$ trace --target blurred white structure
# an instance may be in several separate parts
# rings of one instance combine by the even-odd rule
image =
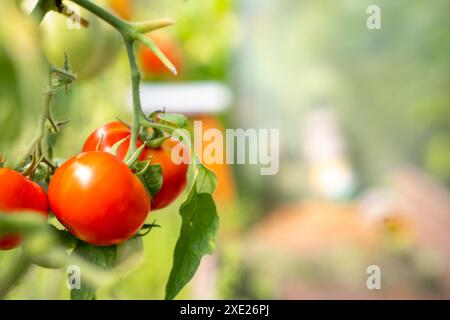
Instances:
[[[229,87],[220,82],[208,81],[203,82],[161,83],[142,83],[140,90],[141,94],[141,103],[145,113],[150,113],[156,110],[160,110],[164,108],[167,112],[193,114],[213,114],[221,112],[227,109],[231,104],[233,100],[233,95]],[[131,95],[127,95],[128,99],[127,104],[131,110],[132,107],[131,100]]]

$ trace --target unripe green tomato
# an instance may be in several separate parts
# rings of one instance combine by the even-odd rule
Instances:
[[[66,17],[60,14],[53,12],[48,12],[41,24],[42,38],[42,48],[44,53],[49,61],[54,64],[60,66],[64,66],[65,52],[67,54],[71,68],[80,80],[88,79],[97,75],[106,69],[114,62],[117,57],[122,44],[119,33],[112,27],[104,22],[99,18],[85,10],[77,10],[78,6],[70,4],[71,8],[89,22],[88,26],[84,27],[76,23],[75,19]]]

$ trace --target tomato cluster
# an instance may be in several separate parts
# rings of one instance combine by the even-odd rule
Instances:
[[[161,166],[163,181],[160,191],[152,198],[142,182],[124,161],[130,142],[131,131],[127,126],[119,122],[112,122],[97,129],[87,139],[81,153],[68,160],[56,170],[50,181],[48,189],[48,199],[44,190],[33,181],[10,169],[0,169],[0,210],[9,214],[17,213],[27,209],[47,216],[50,208],[56,218],[78,239],[97,246],[105,246],[117,244],[127,240],[136,234],[142,227],[150,211],[164,207],[172,203],[185,188],[188,165],[184,163],[178,164],[172,161],[171,154],[177,143],[168,139],[158,148],[145,147],[139,157],[141,161],[148,160]],[[20,242],[20,235],[14,234],[0,236],[0,249],[6,250],[16,247]],[[112,153],[113,146],[123,140],[113,155]],[[143,140],[137,139],[137,147],[143,146]]]
[[[162,208],[173,202],[185,188],[186,184],[186,176],[188,168],[188,164],[184,163],[177,164],[173,161],[171,156],[173,148],[179,143],[168,139],[158,148],[153,149],[146,147],[140,155],[140,160],[144,161],[151,158],[151,163],[160,164],[162,168],[163,182],[161,190],[156,194],[152,200],[152,209],[158,209]],[[129,128],[120,122],[112,122],[101,127],[94,131],[88,138],[83,148],[83,152],[99,150],[106,152],[111,152],[113,145],[124,139],[124,142],[117,147],[116,153],[119,158],[124,159],[129,146],[131,133]],[[136,145],[139,147],[144,143],[138,138]],[[189,154],[188,150],[183,146],[185,154]]]

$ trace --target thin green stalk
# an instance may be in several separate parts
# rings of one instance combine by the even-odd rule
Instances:
[[[141,123],[144,127],[148,127],[161,130],[171,134],[176,128],[163,124],[155,122],[149,119],[143,114],[142,114],[140,119]]]
[[[107,10],[100,6],[88,0],[70,0],[77,4],[86,9],[109,24],[122,33],[132,30],[131,24],[124,20],[116,16]]]
[[[141,76],[136,62],[134,46],[136,41],[142,42],[146,46],[153,51],[166,66],[170,70],[176,75],[177,71],[175,67],[156,45],[154,42],[143,34],[147,32],[171,25],[175,22],[168,18],[161,19],[153,21],[148,21],[131,23],[118,17],[102,7],[88,0],[71,0],[75,3],[89,11],[112,26],[121,34],[126,47],[130,66],[133,104],[133,121],[132,123],[130,145],[125,159],[129,159],[136,151],[136,144],[141,123],[145,117],[141,105],[139,90]],[[52,9],[48,7],[40,7],[40,5],[48,0],[41,0],[33,11],[42,10],[48,10]],[[153,126],[147,123],[146,126]],[[169,127],[166,129],[172,129]]]
[[[34,137],[25,153],[18,160],[15,167],[20,167],[24,165],[27,159],[30,155],[36,148],[41,142],[44,137],[45,129],[45,125],[49,111],[49,107],[52,99],[50,95],[46,93],[45,98],[45,102],[43,103],[43,107],[38,123],[38,128],[37,126],[35,137]]]
[[[133,109],[133,118],[131,132],[130,145],[125,160],[129,159],[136,151],[136,144],[143,114],[139,92],[141,76],[136,62],[134,45],[136,40],[142,42],[156,53],[166,66],[176,74],[176,69],[172,64],[156,46],[153,42],[144,37],[141,33],[139,29],[149,31],[153,28],[156,29],[168,25],[173,24],[173,21],[160,21],[152,25],[148,22],[137,24],[132,24],[116,16],[99,6],[87,0],[71,0],[81,6],[105,21],[121,33],[127,52],[130,67],[132,91]]]
[[[130,40],[124,39],[126,46],[129,62],[131,74],[132,93],[133,107],[133,120],[132,124],[131,131],[130,145],[125,159],[127,159],[133,155],[136,151],[136,146],[138,134],[140,127],[140,118],[143,113],[141,105],[140,95],[139,90],[140,84],[140,80],[141,76],[136,62],[134,48],[134,41]]]

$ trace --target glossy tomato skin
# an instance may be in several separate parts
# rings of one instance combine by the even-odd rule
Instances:
[[[32,210],[46,217],[48,216],[48,205],[47,196],[42,188],[34,182],[24,177],[17,172],[3,167],[0,171],[0,210],[7,214],[14,214],[22,210]],[[20,235],[14,234],[8,234],[0,237],[0,250],[6,250],[15,248],[20,244],[21,240]]]
[[[117,152],[117,156],[122,159],[124,159],[127,153],[129,147],[130,141],[131,132],[129,128],[122,123],[117,121],[109,123],[95,130],[87,139],[83,147],[83,152],[92,151],[97,151],[97,145],[100,143],[98,150],[111,153],[112,148],[115,144],[123,139],[127,139],[118,147]],[[137,147],[141,147],[142,143],[140,140],[137,143]]]
[[[118,157],[105,152],[84,152],[70,159],[56,171],[49,185],[49,200],[51,208],[57,218],[74,236],[93,245],[102,246],[114,245],[125,241],[134,235],[143,225],[150,210],[150,199],[142,183]]]
[[[179,142],[168,139],[164,142],[160,148],[152,149],[146,147],[140,156],[139,160],[143,161],[147,159],[151,156],[151,164],[160,164],[162,168],[163,178],[163,185],[159,193],[152,199],[152,210],[163,208],[173,202],[182,192],[186,186],[186,178],[189,162],[178,164],[172,160],[171,155],[173,149]],[[94,131],[88,138],[83,148],[83,152],[91,151],[95,151],[98,144],[103,134],[103,139],[99,147],[100,151],[110,152],[113,145],[117,142],[131,135],[130,128],[119,122],[112,122],[101,127]],[[129,137],[119,148],[117,154],[119,158],[124,159],[129,145]],[[183,144],[183,151],[185,155],[189,156],[189,151]],[[142,141],[138,139],[137,143],[137,147],[142,146]]]
[[[144,149],[142,156],[145,160],[151,157],[151,163],[161,165],[163,177],[163,184],[159,193],[154,196],[152,200],[152,209],[159,209],[167,206],[173,202],[184,190],[186,186],[186,178],[189,165],[188,163],[183,163],[179,164],[174,162],[172,159],[172,150],[179,142],[168,139],[162,144],[160,148],[152,149],[148,148]],[[184,154],[189,155],[187,148],[183,144],[183,150]]]

